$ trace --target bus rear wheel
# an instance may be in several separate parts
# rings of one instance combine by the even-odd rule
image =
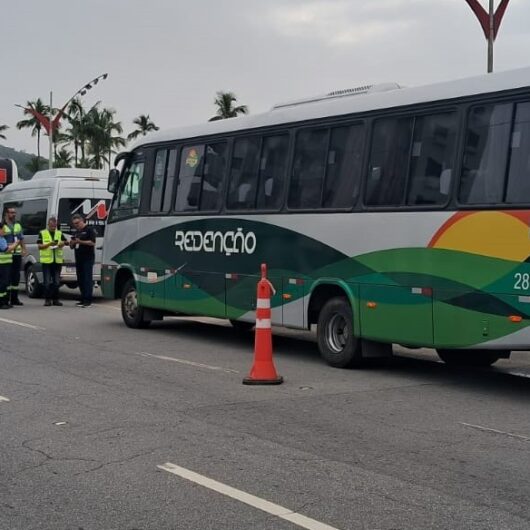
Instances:
[[[317,340],[320,353],[322,357],[329,365],[340,368],[360,366],[362,359],[360,344],[359,340],[354,336],[353,329],[353,314],[351,306],[345,297],[335,297],[326,302],[319,314],[317,326]]]
[[[151,323],[151,321],[146,319],[144,315],[144,309],[138,303],[138,298],[136,286],[133,279],[129,279],[123,288],[121,300],[121,311],[124,322],[129,328],[139,329],[148,327]]]
[[[438,355],[447,365],[457,367],[489,367],[499,360],[501,358],[509,358],[509,352],[492,350],[469,350],[447,349],[438,349],[437,351]]]

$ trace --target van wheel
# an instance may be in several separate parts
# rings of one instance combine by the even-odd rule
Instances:
[[[33,265],[31,265],[26,269],[25,273],[26,293],[29,298],[39,298],[42,294],[43,290],[43,286],[39,281],[37,274]]]
[[[348,300],[343,297],[336,297],[329,300],[322,308],[319,315],[317,329],[317,338],[319,350],[322,357],[329,365],[341,368],[360,366],[362,362],[362,357],[360,345],[360,341],[354,336],[353,329],[353,314],[351,306]]]
[[[151,320],[147,320],[144,316],[144,308],[138,305],[138,298],[136,286],[133,279],[129,279],[123,288],[121,300],[121,311],[124,322],[128,327],[136,329],[145,328],[151,324]]]
[[[447,365],[457,367],[489,367],[501,358],[509,358],[509,352],[492,350],[469,350],[447,349],[438,349],[437,351],[438,355]]]

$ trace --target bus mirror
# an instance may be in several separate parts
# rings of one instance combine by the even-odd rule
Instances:
[[[109,192],[114,194],[117,191],[118,187],[120,174],[119,170],[115,169],[111,169],[109,173],[107,188]]]

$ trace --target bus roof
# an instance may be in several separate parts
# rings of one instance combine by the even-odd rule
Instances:
[[[423,86],[407,88],[401,88],[380,92],[368,92],[361,95],[354,93],[338,98],[323,99],[318,98],[301,101],[299,105],[278,106],[266,113],[208,122],[202,124],[152,133],[146,138],[134,143],[132,149],[148,144],[172,141],[277,125],[326,117],[365,112],[382,109],[400,107],[415,104],[432,102],[482,94],[501,92],[512,89],[530,87],[530,67],[515,70],[495,73]]]

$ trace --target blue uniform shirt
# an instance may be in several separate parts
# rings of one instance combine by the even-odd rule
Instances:
[[[17,234],[16,235],[17,237],[15,237],[14,228],[14,224],[12,225],[8,223],[5,224],[10,228],[11,233],[6,235],[5,238],[8,244],[10,244],[16,242],[18,237],[18,241],[19,240],[23,240],[24,238],[23,231],[21,231]]]
[[[0,252],[4,252],[7,250],[8,246],[8,244],[5,237],[1,236],[0,237]]]

